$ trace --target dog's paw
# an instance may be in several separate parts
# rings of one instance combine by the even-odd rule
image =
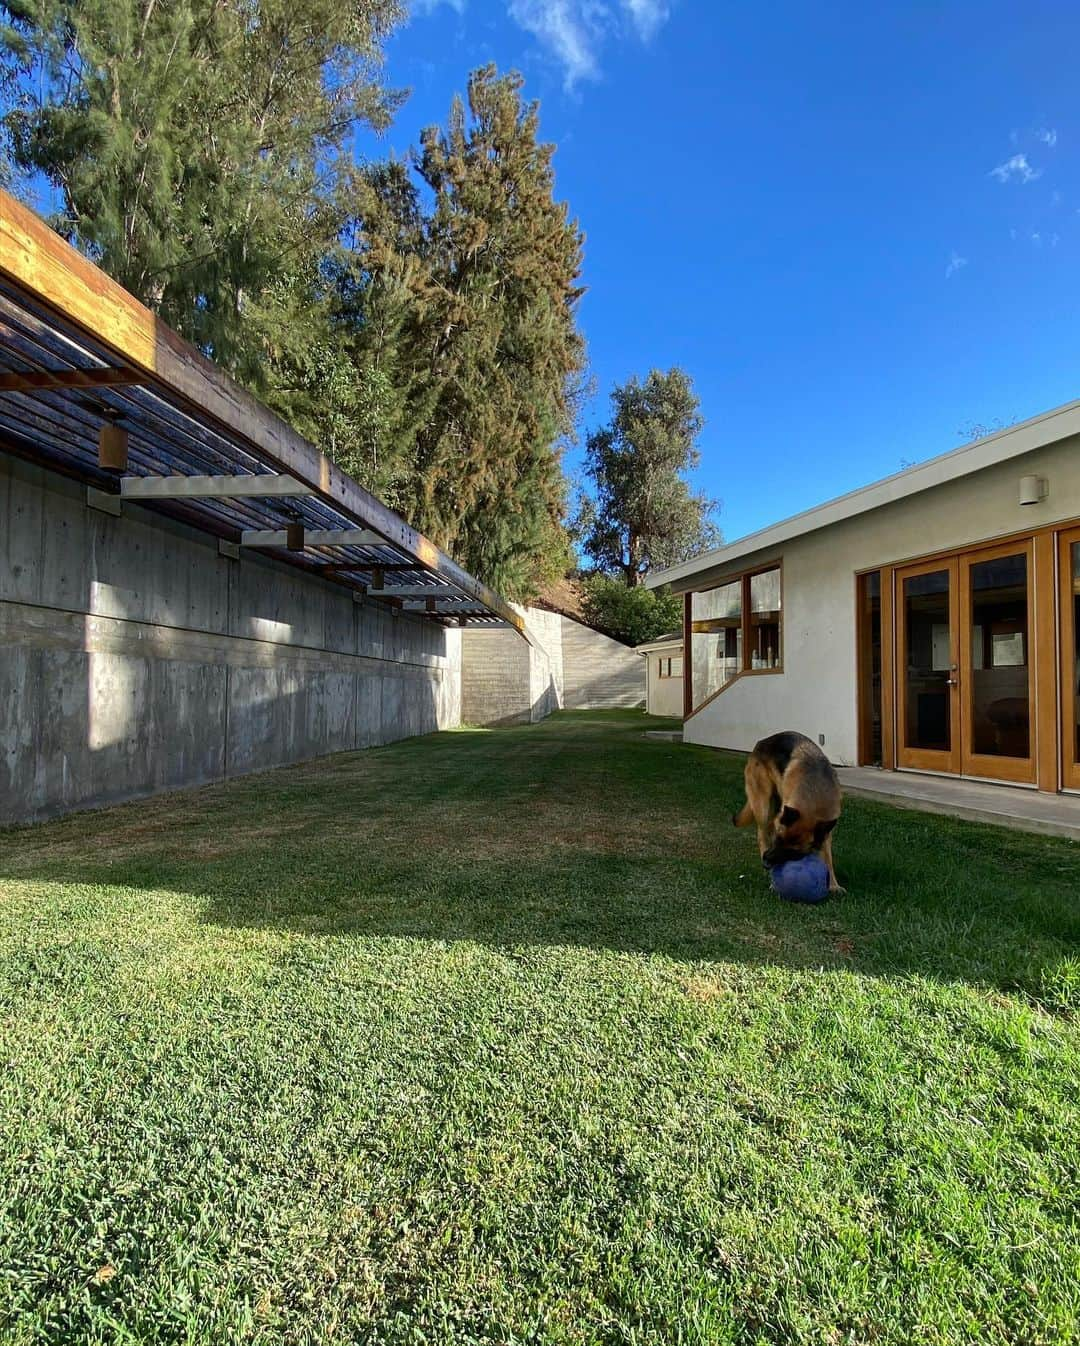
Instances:
[[[828,895],[831,897],[841,897],[847,895],[847,889],[840,885],[836,884],[828,889]]]

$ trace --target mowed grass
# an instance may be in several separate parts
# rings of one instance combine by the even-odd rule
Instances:
[[[751,833],[730,828],[743,765],[736,757],[644,738],[641,713],[571,714],[512,731],[449,733],[0,836],[0,1340],[62,1343],[1055,1343],[1077,1340],[1080,1311],[1080,965],[1077,961],[1080,853],[1070,845],[849,800],[835,846],[848,896],[819,908],[790,907],[768,894]]]

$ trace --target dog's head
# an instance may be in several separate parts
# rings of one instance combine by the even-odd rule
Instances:
[[[837,818],[825,821],[812,817],[805,817],[795,808],[785,804],[774,819],[774,839],[762,857],[768,866],[779,865],[802,857],[813,851],[819,851],[836,824]]]

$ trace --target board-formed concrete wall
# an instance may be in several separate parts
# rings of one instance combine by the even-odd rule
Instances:
[[[535,722],[559,708],[589,709],[638,707],[645,702],[647,664],[638,652],[564,615],[535,608],[520,609],[539,647],[529,646],[515,631],[475,628],[462,633],[462,719],[465,723],[488,726]]]
[[[126,503],[120,518],[87,507],[85,489],[59,476],[0,455],[0,824],[28,822],[69,811],[382,743],[455,725],[460,721],[460,631],[353,600],[350,591],[247,552],[237,561],[220,555],[214,538]]]

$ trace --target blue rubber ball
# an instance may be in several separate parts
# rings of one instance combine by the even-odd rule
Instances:
[[[825,900],[828,894],[829,879],[827,866],[818,854],[808,854],[801,858],[773,867],[770,872],[772,887],[783,900],[806,903],[819,903]]]

